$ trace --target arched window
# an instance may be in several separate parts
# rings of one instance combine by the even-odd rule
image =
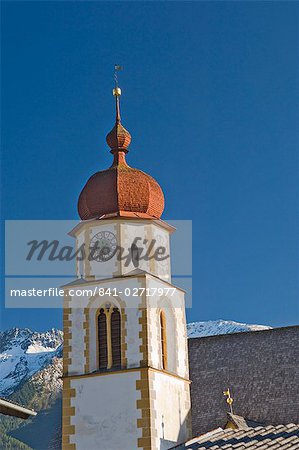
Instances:
[[[160,329],[161,349],[161,355],[162,369],[166,370],[167,368],[167,349],[166,330],[166,318],[165,314],[162,310],[160,313]]]
[[[118,309],[114,308],[111,315],[111,338],[112,360],[112,367],[120,367],[121,365],[121,322],[120,313]]]
[[[97,326],[98,330],[97,334],[98,342],[98,368],[101,369],[121,368],[121,315],[119,309],[114,307],[111,305],[106,305],[105,307],[100,309],[97,318]]]
[[[104,309],[101,309],[98,316],[98,351],[99,369],[102,369],[107,368],[108,361],[107,340],[107,324],[106,315]]]

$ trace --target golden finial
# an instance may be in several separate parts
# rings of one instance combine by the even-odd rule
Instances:
[[[113,95],[117,97],[121,95],[121,90],[118,86],[117,88],[114,88],[113,91]]]
[[[230,406],[230,410],[231,414],[233,414],[233,410],[232,406],[233,402],[233,397],[232,399],[231,395],[229,387],[226,391],[223,391],[224,396],[227,397],[226,400],[227,404]]]

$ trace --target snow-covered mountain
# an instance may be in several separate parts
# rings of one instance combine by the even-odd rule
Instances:
[[[262,325],[256,325],[223,320],[219,319],[221,320],[199,322],[195,322],[187,324],[187,333],[189,338],[202,337],[217,335],[236,333],[241,332],[258,331],[270,329],[273,328],[268,326]]]
[[[62,354],[63,332],[57,329],[53,329],[43,333],[34,332],[28,329],[22,329],[14,328],[8,331],[0,333],[0,396],[8,396],[12,393],[36,373],[41,371],[50,365],[54,358],[61,358]]]

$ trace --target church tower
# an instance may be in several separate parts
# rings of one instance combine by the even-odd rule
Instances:
[[[79,197],[78,209],[81,220],[70,233],[75,238],[78,255],[77,268],[77,280],[65,286],[64,313],[64,353],[62,450],[165,450],[191,437],[190,394],[184,291],[171,284],[170,253],[169,237],[174,228],[160,219],[164,208],[164,196],[159,184],[150,176],[128,165],[125,159],[131,139],[130,133],[121,125],[120,108],[121,89],[117,85],[113,92],[116,104],[116,122],[106,139],[113,157],[112,165],[108,169],[96,173],[89,178]]]

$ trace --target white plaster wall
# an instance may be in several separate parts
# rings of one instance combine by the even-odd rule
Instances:
[[[160,307],[162,298],[167,300],[172,308],[176,309],[176,308],[180,309],[185,308],[184,292],[182,290],[171,284],[158,279],[149,275],[147,278],[147,288],[151,289],[154,288],[159,289],[163,289],[162,296],[157,290],[154,296],[148,297],[147,302],[149,307]],[[174,289],[174,291],[167,291],[167,289]]]
[[[84,319],[84,309],[88,302],[88,296],[83,296],[78,297],[74,295],[71,299],[69,307],[71,308],[71,312],[69,318],[71,325],[69,330],[71,334],[70,343],[71,350],[69,356],[71,360],[71,364],[69,364],[68,371],[69,374],[80,374],[84,373],[84,367],[86,360],[84,353],[85,348],[84,339],[86,331],[83,327]],[[88,289],[91,287],[85,284],[80,286],[81,289],[85,288]],[[76,290],[76,286],[71,286],[72,289]],[[65,292],[70,292],[67,288]]]
[[[149,345],[149,366],[159,369],[161,369],[161,352],[160,335],[158,323],[159,312],[158,308],[148,308],[148,323]]]
[[[162,309],[166,316],[166,332],[167,344],[168,370],[184,378],[188,378],[188,355],[185,312],[184,292],[180,290],[176,289],[173,295],[166,295],[162,296],[156,295],[147,299],[148,307],[148,329],[150,338],[149,345],[149,355],[150,365],[155,368],[162,369],[161,352],[161,339],[159,314]],[[170,285],[147,275],[147,287],[153,293],[152,289],[163,289],[163,292],[168,292],[164,289],[171,287]]]
[[[126,335],[127,350],[126,354],[127,360],[127,367],[131,368],[140,366],[140,362],[142,358],[142,355],[140,351],[140,345],[142,344],[142,340],[139,336],[139,332],[141,331],[141,326],[139,323],[139,319],[141,316],[141,312],[136,308],[126,308],[127,320],[127,337]]]
[[[176,314],[178,327],[177,330],[178,354],[178,374],[185,378],[189,378],[189,372],[188,351],[187,334],[185,308],[176,308]]]
[[[164,247],[166,250],[166,255],[169,255],[169,258],[162,260],[158,261],[154,260],[154,274],[160,278],[164,279],[166,281],[171,282],[171,269],[170,246],[170,237],[168,231],[155,224],[151,224],[151,230],[152,236],[156,241],[156,248],[160,246]]]
[[[140,361],[144,358],[140,351],[140,347],[142,343],[142,339],[140,338],[139,334],[142,329],[142,327],[139,322],[139,318],[141,318],[141,312],[138,310],[142,302],[142,298],[139,294],[139,297],[133,296],[134,292],[134,288],[145,288],[146,284],[146,278],[132,278],[132,279],[124,281],[126,287],[129,287],[131,294],[129,297],[125,297],[126,307],[127,322],[126,327],[126,339],[127,349],[126,353],[127,361],[128,368],[136,367],[140,366]],[[140,291],[137,292],[140,294]]]
[[[121,245],[125,250],[125,254],[127,254],[131,251],[131,247],[134,242],[135,238],[142,238],[136,242],[137,247],[144,248],[143,240],[146,238],[146,225],[144,221],[140,220],[139,222],[134,220],[134,222],[129,221],[121,223]],[[121,273],[125,275],[137,269],[143,270],[148,272],[148,263],[144,260],[140,260],[138,268],[136,268],[131,260],[126,261],[126,259],[121,261]]]
[[[134,372],[124,372],[116,375],[112,374],[71,380],[71,385],[76,391],[76,396],[72,400],[72,404],[75,408],[75,416],[71,418],[71,425],[75,425],[75,434],[70,437],[71,443],[76,443],[76,450],[132,450],[137,449],[137,440],[141,435],[141,430],[137,428],[137,419],[141,417],[141,412],[137,408],[137,401],[140,397],[140,391],[136,391],[136,380],[140,379],[140,371]]]
[[[83,329],[84,317],[84,310],[81,308],[73,308],[70,315],[70,319],[72,323],[71,331],[72,331],[71,347],[71,351],[69,356],[71,359],[71,363],[68,370],[69,374],[80,374],[84,373],[84,366],[85,362],[84,349],[85,349],[84,338],[86,330]]]
[[[153,400],[153,408],[157,414],[154,420],[157,436],[155,440],[155,450],[166,450],[178,443],[185,441],[189,438],[186,420],[190,407],[190,396],[186,388],[188,386],[187,382],[168,375],[156,372],[151,374],[151,379],[153,384],[153,388],[156,394]]]
[[[122,247],[126,248],[126,251],[129,251],[134,241],[137,237],[142,239],[136,242],[136,246],[144,250],[141,257],[146,254],[152,241],[157,240],[153,249],[149,252],[149,256],[154,255],[156,249],[161,246],[166,247],[166,254],[169,255],[169,232],[160,226],[153,222],[141,221],[128,221],[121,224],[121,241]],[[142,259],[140,260],[138,268],[168,281],[170,280],[170,256],[168,259],[161,261],[156,261],[155,257],[148,260]],[[125,260],[121,262],[122,269],[121,267],[122,274],[128,274],[137,269],[132,262],[126,267]],[[145,238],[148,242],[143,242]]]
[[[84,259],[81,259],[82,257],[82,252],[80,252],[78,256],[80,259],[76,259],[76,267],[77,277],[79,278],[84,277]],[[77,249],[81,248],[81,246],[83,250],[84,238],[84,234],[82,231],[78,236],[76,246],[77,244]]]

